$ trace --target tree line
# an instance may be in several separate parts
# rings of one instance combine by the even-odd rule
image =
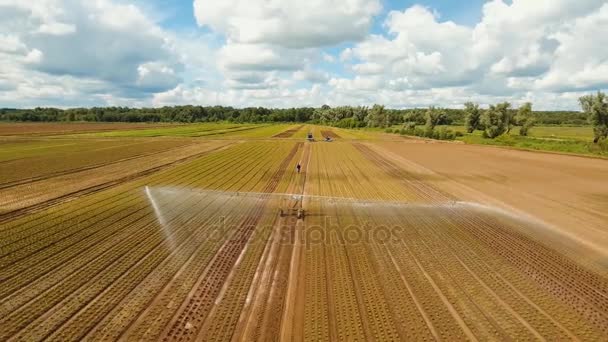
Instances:
[[[319,108],[307,107],[282,109],[258,107],[238,108],[227,106],[169,106],[156,108],[102,107],[65,109],[51,108],[19,109],[0,109],[0,121],[26,121],[41,122],[74,121],[107,122],[172,122],[185,123],[226,121],[240,123],[289,122],[311,122],[345,128],[371,127],[386,128],[401,125],[403,130],[416,135],[431,135],[437,125],[465,125],[469,133],[479,129],[486,138],[494,138],[506,133],[510,133],[514,127],[518,127],[518,134],[525,136],[536,125],[581,125],[589,123],[594,126],[595,142],[604,139],[608,136],[608,99],[603,92],[581,97],[579,101],[583,112],[545,111],[532,111],[532,103],[527,103],[517,108],[512,108],[509,102],[490,105],[487,109],[481,109],[479,105],[471,102],[466,103],[463,109],[436,108],[388,109],[381,105],[365,106],[344,106],[332,107],[325,105]]]
[[[184,123],[228,121],[238,123],[291,122],[310,122],[314,108],[307,108],[273,109],[258,107],[244,108],[240,109],[227,106],[199,106],[187,105],[185,106],[169,106],[157,108],[102,107],[65,109],[49,108],[21,109],[0,109],[0,120],[5,121],[57,122],[65,121],[112,122],[167,122]]]
[[[363,106],[355,107],[350,106],[334,107],[324,106],[320,108],[305,107],[301,108],[280,109],[259,107],[243,108],[237,108],[222,106],[193,106],[189,105],[155,108],[101,107],[68,109],[48,108],[18,109],[0,108],[0,121],[47,122],[69,121],[110,122],[181,122],[185,123],[226,121],[237,122],[315,122],[350,128],[373,126],[380,127],[390,124],[402,124],[408,122],[415,122],[419,125],[424,125],[426,121],[425,115],[427,108],[401,109],[388,109],[381,106],[367,107]],[[534,111],[538,123],[544,125],[586,125],[586,115],[580,112],[542,111]],[[465,109],[442,109],[445,115],[440,123],[442,125],[463,125],[466,114]],[[382,113],[377,111],[382,107]]]

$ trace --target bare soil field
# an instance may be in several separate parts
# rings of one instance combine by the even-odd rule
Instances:
[[[328,137],[334,139],[339,138],[341,137],[332,130],[321,130],[321,132],[322,136],[327,138]]]
[[[32,182],[30,189],[40,189],[32,201],[41,204],[34,210],[17,211],[0,222],[0,340],[105,340],[221,341],[484,340],[606,340],[608,336],[608,267],[597,258],[604,246],[600,230],[606,161],[486,148],[473,148],[457,144],[434,144],[355,139],[356,135],[332,143],[269,138],[278,133],[263,127],[264,140],[215,141],[203,140],[150,156]],[[52,185],[88,190],[99,176],[100,185],[115,179],[105,174],[120,174],[120,164],[125,169],[151,171],[63,201],[52,202],[58,193]],[[0,190],[1,197],[28,198],[25,184]],[[326,127],[306,126],[318,138]],[[178,163],[171,163],[182,150],[189,157]]]
[[[544,221],[551,229],[528,231],[544,240],[548,239],[557,244],[556,248],[571,247],[579,258],[582,252],[608,266],[608,198],[601,194],[608,194],[608,184],[605,180],[608,173],[608,161],[600,159],[545,153],[529,152],[481,146],[445,143],[425,144],[385,142],[377,144],[380,153],[391,154],[398,159],[399,165],[408,170],[419,179],[451,193],[461,199],[500,207],[515,214]],[[554,235],[555,230],[582,244],[583,246],[559,244],[565,241],[560,234]]]
[[[299,131],[305,125],[300,125],[295,127],[294,127],[280,133],[273,136],[275,138],[289,138],[291,137]]]

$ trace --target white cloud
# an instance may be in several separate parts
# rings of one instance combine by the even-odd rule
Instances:
[[[362,63],[353,65],[352,67],[353,71],[354,71],[359,74],[379,74],[383,72],[385,70],[384,65],[374,62],[365,62],[367,63]]]
[[[213,90],[201,87],[190,87],[180,86],[166,92],[155,94],[152,101],[154,106],[161,106],[187,103],[197,105],[220,105],[240,107],[259,106],[285,108],[301,106],[319,106],[329,101],[329,99],[323,96],[323,92],[320,85],[316,84],[308,88],[293,89],[283,88],[261,89],[244,89]]]
[[[76,26],[72,24],[68,24],[57,22],[51,22],[49,23],[44,23],[40,25],[36,32],[37,33],[52,35],[66,35],[71,34],[76,32]]]
[[[24,61],[25,63],[32,64],[38,64],[42,62],[44,55],[41,51],[37,49],[33,49],[25,56]]]
[[[308,81],[314,83],[320,83],[325,82],[329,79],[329,75],[327,72],[323,72],[308,67],[302,70],[299,70],[293,73],[293,79],[300,81]]]
[[[174,69],[161,62],[148,62],[140,65],[138,68],[138,78],[136,84],[142,88],[152,92],[162,91],[176,87],[180,80]]]
[[[322,56],[324,61],[330,63],[334,63],[336,62],[336,58],[332,55],[325,53],[323,53]]]
[[[293,70],[299,68],[302,64],[300,53],[292,50],[257,44],[246,44],[230,43],[221,48],[218,58],[219,65],[225,70]]]
[[[535,102],[535,108],[554,109],[576,109],[578,96],[593,89],[608,89],[608,6],[605,0],[491,0],[484,4],[480,23],[469,26],[454,23],[433,9],[418,5],[390,10],[385,17],[379,17],[381,0],[305,0],[194,0],[195,19],[200,27],[173,29],[163,27],[166,17],[142,10],[153,3],[125,0],[42,0],[36,1],[0,0],[0,104],[13,106],[58,105],[132,105],[194,104],[286,107],[327,104],[333,105],[382,103],[392,107],[404,107],[434,105],[457,107],[470,100],[486,104],[506,100],[518,103],[528,100]],[[371,28],[375,19],[381,25],[372,33]]]
[[[409,86],[415,88],[426,88],[435,86],[452,85],[466,82],[475,71],[470,61],[471,29],[449,22],[437,22],[437,14],[432,13],[429,9],[417,5],[407,9],[403,12],[393,11],[388,14],[385,25],[390,37],[371,35],[364,41],[352,48],[344,50],[345,58],[352,56],[363,62],[353,65],[353,70],[359,75],[376,74],[384,74],[387,79],[407,77]]]
[[[271,1],[265,0],[225,0],[221,1],[195,0],[194,5],[195,16],[199,25],[211,27],[215,31],[223,33],[232,42],[251,44],[270,44],[293,48],[307,48],[331,45],[347,41],[359,40],[366,35],[372,22],[372,17],[380,12],[381,6],[379,0],[310,0],[306,1],[294,0]]]
[[[383,78],[376,76],[357,76],[353,79],[337,78],[332,78],[328,83],[335,89],[339,91],[376,91],[383,88],[385,84]]]
[[[334,78],[330,83],[337,91],[362,91],[373,92],[376,85],[379,92],[374,98],[383,99],[382,91],[402,92],[405,105],[408,91],[420,91],[442,89],[461,89],[474,100],[488,96],[498,99],[504,97],[514,100],[533,94],[543,94],[608,88],[608,20],[608,4],[599,0],[581,1],[562,0],[554,1],[544,0],[534,1],[514,0],[510,3],[494,0],[484,4],[482,20],[472,28],[439,19],[439,15],[431,9],[416,5],[401,11],[390,11],[384,23],[386,35],[370,35],[363,41],[343,50],[341,57],[342,62],[352,61],[353,78]],[[440,105],[451,101],[443,96]],[[544,95],[537,98],[545,99],[553,97]],[[575,100],[570,108],[578,108]],[[553,103],[543,103],[549,108]],[[444,96],[450,92],[438,92]]]
[[[33,88],[45,89],[49,92],[39,95],[44,97],[57,90],[57,99],[65,96],[64,90],[71,87],[60,82],[94,82],[105,85],[92,88],[83,87],[82,92],[88,90],[105,94],[114,93],[126,98],[144,97],[149,92],[173,89],[181,79],[178,73],[183,67],[178,54],[171,47],[171,36],[149,18],[136,6],[109,0],[100,0],[83,2],[72,0],[48,0],[36,1],[2,0],[0,6],[0,42],[4,47],[0,49],[0,58],[11,63],[4,66],[10,71],[9,81],[22,93],[13,92],[16,101],[20,97],[29,98]],[[35,80],[40,84],[31,86],[25,84]]]
[[[26,46],[19,38],[19,37],[13,34],[0,34],[0,52],[14,53],[27,50]]]
[[[604,3],[599,9],[584,16],[579,17],[565,25],[554,35],[554,39],[560,43],[555,52],[553,62],[548,72],[535,82],[536,88],[560,91],[565,90],[586,90],[608,88],[608,3]]]

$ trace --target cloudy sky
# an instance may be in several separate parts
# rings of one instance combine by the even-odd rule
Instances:
[[[158,106],[180,104],[282,107],[381,103],[394,108],[436,105],[456,108],[468,100],[485,104],[507,100],[516,104],[531,100],[537,109],[578,109],[577,98],[587,92],[608,89],[608,0],[521,0],[467,1],[441,0],[176,0],[0,0],[0,107],[56,106],[61,107],[118,105],[125,106]]]

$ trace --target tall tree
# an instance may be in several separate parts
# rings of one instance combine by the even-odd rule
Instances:
[[[388,114],[386,111],[384,106],[375,104],[370,110],[366,118],[367,123],[368,127],[383,127],[381,128],[387,127],[388,123]]]
[[[608,104],[606,94],[599,92],[595,95],[587,95],[580,98],[579,101],[583,110],[588,115],[588,121],[593,125],[594,135],[594,143],[597,143],[599,140],[608,138]]]
[[[512,128],[516,125],[516,121],[515,117],[517,112],[513,110],[509,107],[512,106],[508,103],[506,102],[502,104],[504,107],[505,103],[507,106],[504,117],[505,123],[506,133],[508,134],[510,133]]]
[[[435,108],[434,106],[430,106],[427,110],[425,114],[426,116],[426,129],[431,131],[439,124],[445,119],[446,115],[444,110],[439,108]]]
[[[536,121],[532,114],[532,105],[529,101],[519,108],[515,117],[516,124],[520,126],[519,134],[522,136],[527,136],[529,131],[534,125]]]
[[[485,111],[481,117],[481,124],[485,127],[484,136],[493,139],[503,134],[507,131],[507,124],[509,121],[509,111],[510,105],[507,101],[496,105],[490,105],[489,109]]]
[[[481,111],[478,104],[472,102],[468,102],[464,104],[465,106],[465,125],[467,133],[471,133],[479,128],[481,113]]]

